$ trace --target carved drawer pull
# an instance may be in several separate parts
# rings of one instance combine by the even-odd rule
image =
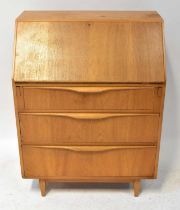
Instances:
[[[154,87],[23,87],[26,88],[31,88],[40,89],[55,90],[70,91],[78,93],[87,94],[95,94],[102,93],[110,91],[119,91],[132,90],[147,89],[151,89]]]
[[[147,145],[143,146],[39,146],[33,145],[32,147],[48,149],[57,149],[73,151],[78,152],[102,152],[114,150],[125,149],[137,149],[150,148],[154,148],[157,146],[145,146]]]
[[[100,114],[84,113],[21,113],[21,115],[25,115],[42,116],[48,116],[59,117],[63,117],[75,119],[80,120],[98,120],[111,118],[120,117],[127,117],[144,116],[159,116],[159,114],[157,113],[137,114],[120,114],[114,113],[116,114],[110,113],[111,114],[105,113]]]

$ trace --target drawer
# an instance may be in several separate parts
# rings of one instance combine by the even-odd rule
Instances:
[[[160,108],[161,96],[161,88],[153,87],[18,87],[17,92],[19,93],[18,100],[18,104],[19,110],[34,111],[38,110],[45,111],[49,110],[49,111],[53,112],[60,110],[74,110],[72,111],[80,110],[84,110],[89,111],[96,110],[100,111],[107,110],[113,110],[145,112],[158,112]]]
[[[23,154],[23,161],[24,165],[25,177],[33,177],[40,178],[38,177],[55,178],[60,179],[66,177],[66,178],[85,177],[106,177],[110,176],[115,177],[153,177],[154,173],[156,153],[156,147],[124,147],[102,146],[97,146],[61,147],[45,147],[22,146]]]
[[[21,138],[23,143],[30,144],[46,145],[77,144],[81,145],[84,144],[112,144],[131,143],[133,144],[138,142],[142,144],[143,143],[153,143],[157,142],[158,138],[159,118],[159,114],[124,114],[112,113],[108,114],[98,113],[53,113],[50,114],[46,113],[19,113],[20,122]]]

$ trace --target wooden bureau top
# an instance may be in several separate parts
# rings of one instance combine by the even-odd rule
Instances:
[[[14,71],[13,80],[19,82],[55,82],[76,83],[80,82],[85,83],[160,83],[165,82],[164,45],[163,44],[163,24],[162,19],[157,12],[141,12],[95,11],[56,11],[52,12],[48,11],[30,12],[24,12],[16,19],[16,31],[14,60]]]
[[[39,22],[43,21],[47,22],[54,21],[116,21],[120,22],[125,21],[129,21],[150,22],[161,22],[162,20],[161,16],[155,11],[25,11],[17,18],[17,22],[22,22],[31,21],[29,22],[35,21]]]

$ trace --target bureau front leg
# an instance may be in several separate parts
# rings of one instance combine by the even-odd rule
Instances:
[[[46,194],[46,181],[41,179],[39,179],[39,185],[42,197],[43,196],[47,195]]]
[[[134,196],[137,197],[140,193],[141,189],[140,180],[134,180],[133,183],[134,192]]]

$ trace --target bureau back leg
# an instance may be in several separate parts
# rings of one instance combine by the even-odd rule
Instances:
[[[133,183],[134,192],[134,196],[137,197],[140,193],[141,189],[140,180],[134,180]]]
[[[39,185],[42,197],[43,196],[47,195],[46,194],[46,181],[41,179],[39,179]]]

